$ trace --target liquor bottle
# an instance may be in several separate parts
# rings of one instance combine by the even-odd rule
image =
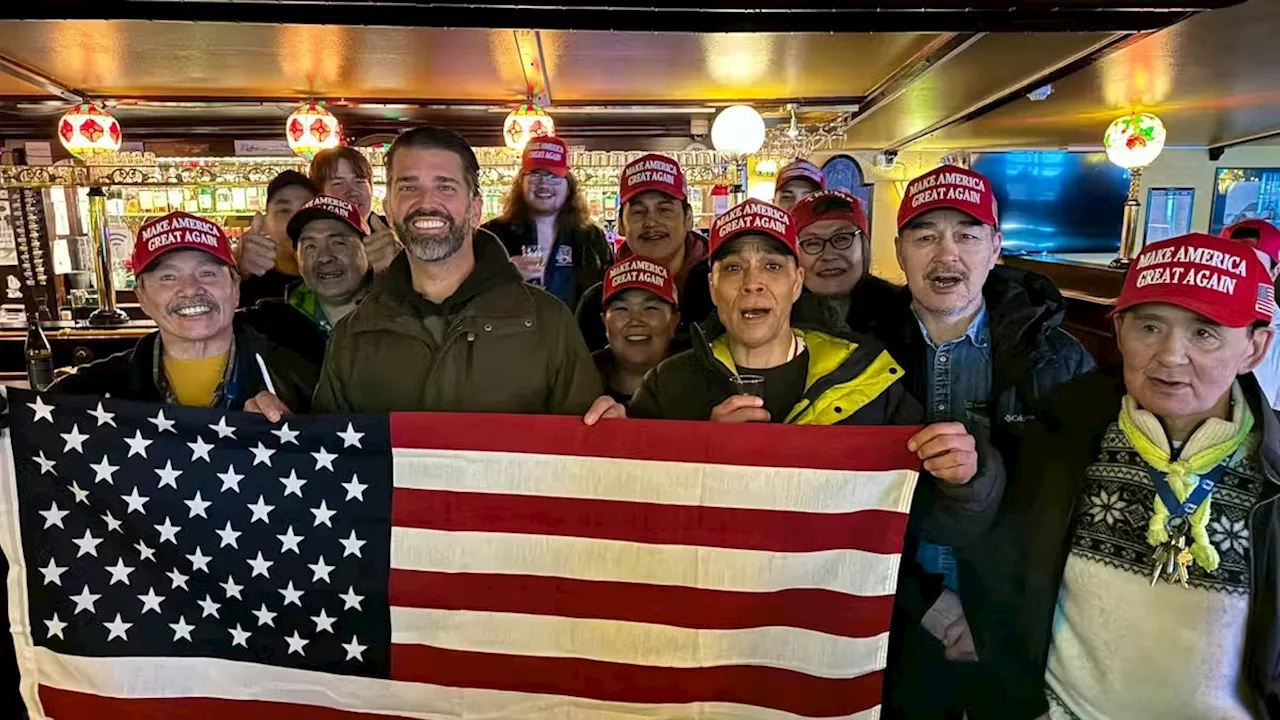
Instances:
[[[213,190],[208,187],[201,187],[198,191],[198,205],[200,212],[210,212],[214,210],[214,197]]]
[[[31,389],[37,391],[44,391],[53,381],[53,365],[50,345],[40,325],[38,311],[30,311],[27,317],[28,331],[24,346],[29,384]]]

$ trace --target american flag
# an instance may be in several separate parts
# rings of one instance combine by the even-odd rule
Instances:
[[[480,718],[484,719],[877,717],[897,569],[916,475],[905,428],[724,427],[705,423],[610,421],[589,429],[576,418],[449,414],[291,417],[278,426],[252,415],[119,401],[45,396],[9,390],[10,422],[0,457],[0,544],[10,562],[9,603],[25,698],[32,717],[105,719]]]

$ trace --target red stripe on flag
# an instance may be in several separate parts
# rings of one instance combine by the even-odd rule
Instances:
[[[594,499],[395,488],[393,498],[392,521],[394,526],[450,531],[471,531],[603,539],[647,544],[678,545],[802,553],[832,550],[858,550],[881,554],[899,554],[902,550],[908,514],[875,509],[843,513],[823,513],[665,504]]]
[[[40,700],[46,716],[59,720],[172,720],[177,717],[186,720],[225,720],[230,717],[240,720],[413,720],[406,716],[357,712],[315,706],[260,700],[242,700],[200,697],[147,698],[116,698],[72,691],[40,685],[38,689]]]
[[[904,426],[859,427],[841,426],[793,426],[774,424],[724,424],[705,422],[626,420],[605,420],[590,428],[578,418],[523,415],[441,413],[392,413],[390,424],[393,447],[404,448],[504,452],[771,467],[880,471],[920,468],[920,458],[906,449],[906,441],[920,428]]]
[[[856,713],[880,705],[882,689],[882,672],[878,671],[848,679],[819,678],[789,670],[749,665],[688,668],[655,667],[570,658],[519,656],[451,650],[429,646],[392,644],[391,649],[391,679],[448,686],[581,697],[613,702],[676,704],[703,702],[728,702],[775,709],[810,717],[832,717]]]
[[[388,595],[391,606],[506,613],[637,622],[695,629],[726,630],[776,626],[800,628],[851,638],[871,638],[889,630],[894,596],[856,596],[823,589],[799,588],[768,592],[745,592],[528,575],[466,574],[391,569]]]

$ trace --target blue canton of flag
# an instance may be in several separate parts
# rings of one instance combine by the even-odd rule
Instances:
[[[391,473],[387,417],[291,418],[275,426],[257,415],[93,399],[44,396],[10,389],[11,436],[29,603],[27,614],[35,643],[61,654],[88,656],[207,657],[371,677],[388,676],[390,632],[388,597]]]

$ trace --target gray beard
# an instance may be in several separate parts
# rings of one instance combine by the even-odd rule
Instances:
[[[419,236],[414,234],[412,228],[405,223],[397,223],[396,231],[407,251],[420,260],[426,262],[436,262],[445,260],[451,257],[461,249],[467,236],[473,234],[474,230],[465,221],[462,225],[452,224],[446,236]]]

